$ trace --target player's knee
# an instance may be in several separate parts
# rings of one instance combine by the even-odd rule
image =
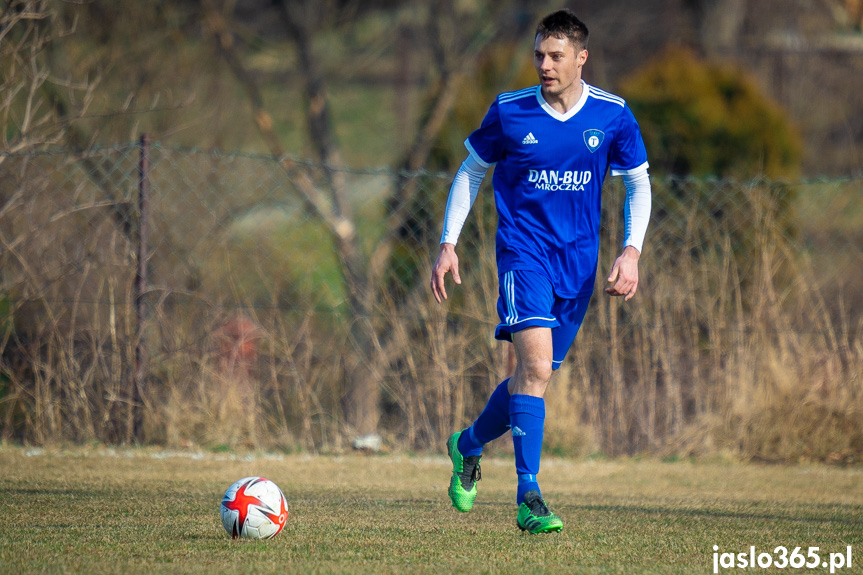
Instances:
[[[521,360],[524,379],[534,384],[545,385],[550,379],[553,371],[551,358],[535,356]]]

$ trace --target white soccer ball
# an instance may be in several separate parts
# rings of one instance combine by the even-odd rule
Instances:
[[[268,539],[274,537],[283,529],[288,517],[288,506],[284,494],[275,483],[265,478],[256,476],[243,478],[230,486],[225,493],[221,505],[221,518],[223,526],[232,538],[259,539]]]

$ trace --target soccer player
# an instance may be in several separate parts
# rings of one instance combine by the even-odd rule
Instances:
[[[477,493],[482,447],[511,429],[517,470],[517,525],[530,533],[561,531],[563,523],[546,505],[538,483],[545,414],[544,393],[554,370],[560,366],[581,325],[593,291],[597,269],[602,184],[607,172],[623,178],[626,190],[624,243],[622,251],[613,263],[604,292],[630,300],[638,288],[638,263],[650,213],[651,194],[646,153],[637,122],[623,99],[583,82],[582,69],[587,59],[588,29],[570,10],[560,10],[545,17],[536,28],[534,61],[540,85],[497,96],[480,127],[464,141],[469,154],[455,175],[448,200],[439,254],[432,269],[431,288],[437,302],[447,298],[444,277],[451,272],[456,285],[461,283],[455,244],[487,170],[494,165],[493,185],[498,219],[496,254],[499,278],[498,323],[494,337],[513,342],[516,356],[516,372],[493,391],[484,409],[471,426],[452,435],[446,445],[454,467],[448,493],[455,508],[465,513],[472,508]]]

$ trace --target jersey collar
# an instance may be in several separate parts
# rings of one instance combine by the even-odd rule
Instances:
[[[564,115],[557,111],[542,97],[541,86],[537,86],[536,91],[536,95],[539,105],[553,118],[559,121],[564,122],[570,119],[582,109],[587,100],[590,87],[582,78],[581,83],[583,88],[581,97],[577,103],[569,110]]]

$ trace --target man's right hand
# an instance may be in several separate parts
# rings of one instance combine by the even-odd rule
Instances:
[[[452,272],[454,282],[461,285],[461,281],[458,269],[458,258],[455,252],[455,248],[454,244],[442,243],[439,254],[432,270],[430,286],[434,296],[438,303],[447,298],[447,293],[445,289],[445,276],[448,272]]]

